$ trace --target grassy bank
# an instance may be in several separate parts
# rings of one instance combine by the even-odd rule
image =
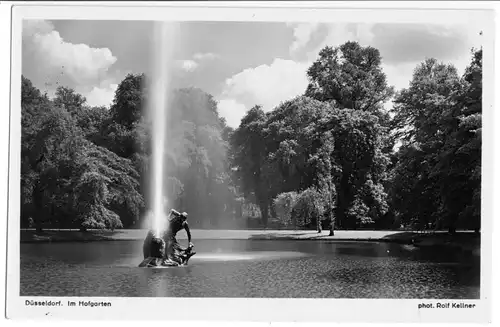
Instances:
[[[336,231],[333,237],[328,236],[328,231],[319,234],[315,231],[301,230],[212,230],[192,229],[193,239],[230,239],[237,240],[254,239],[269,240],[273,239],[290,240],[375,240],[399,241],[405,243],[411,242],[411,235],[417,235],[417,233],[392,231]],[[41,232],[37,232],[33,229],[21,230],[21,242],[68,242],[105,241],[136,240],[143,240],[147,233],[147,230],[141,229],[115,230],[116,231],[102,230],[89,230],[85,233],[78,230],[45,230]],[[178,235],[178,239],[184,239],[186,235],[182,231]]]
[[[340,241],[358,241],[391,242],[403,244],[411,244],[422,247],[432,247],[445,246],[470,251],[479,251],[480,245],[480,236],[470,232],[459,232],[455,235],[450,235],[445,232],[425,233],[393,231],[336,231],[334,236],[328,236],[328,230],[318,234],[316,231],[298,230],[196,230],[192,231],[194,243],[198,240],[222,239],[241,240],[296,240]],[[109,231],[103,230],[90,230],[86,232],[81,232],[77,230],[46,230],[39,232],[30,229],[21,231],[20,239],[22,243],[33,242],[83,242],[106,241],[128,241],[133,240],[140,241],[145,238],[147,231],[142,229]],[[180,232],[178,238],[185,239],[185,233]]]

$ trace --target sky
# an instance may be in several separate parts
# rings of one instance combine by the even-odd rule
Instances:
[[[308,85],[306,70],[317,57],[320,50],[326,46],[337,46],[347,41],[357,41],[363,46],[373,46],[380,51],[388,83],[398,90],[407,87],[415,67],[426,58],[435,58],[439,61],[456,65],[460,75],[471,60],[471,48],[481,47],[480,29],[475,26],[442,24],[341,23],[228,22],[181,22],[175,40],[169,40],[173,51],[171,80],[174,87],[197,87],[213,95],[217,101],[220,115],[226,118],[228,125],[237,127],[245,112],[256,105],[261,105],[265,111],[271,110],[281,103],[303,93]],[[90,106],[110,106],[119,82],[129,73],[147,73],[152,71],[150,58],[155,44],[153,37],[153,23],[149,21],[25,20],[23,26],[22,72],[42,91],[52,96],[59,85],[70,87],[85,96]]]

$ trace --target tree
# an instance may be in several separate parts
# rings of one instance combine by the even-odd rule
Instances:
[[[352,228],[357,225],[374,222],[368,219],[357,220],[354,208],[366,207],[374,217],[382,215],[387,210],[386,195],[381,183],[386,178],[385,169],[388,163],[388,157],[383,151],[385,129],[378,123],[379,119],[368,112],[349,109],[337,109],[330,104],[303,97],[286,102],[269,114],[265,130],[267,158],[265,164],[274,166],[275,176],[266,178],[273,193],[280,192],[299,191],[313,187],[322,193],[329,194],[329,210],[332,234],[336,218],[339,225]]]
[[[242,190],[246,197],[250,197],[253,193],[257,201],[261,212],[262,223],[267,226],[268,216],[268,210],[270,203],[270,199],[268,189],[268,185],[264,177],[264,167],[266,154],[264,146],[264,140],[262,132],[266,120],[266,116],[261,107],[255,106],[247,112],[247,114],[243,117],[239,127],[234,132],[231,139],[234,156],[234,165],[237,170],[240,179]]]
[[[104,148],[98,147],[87,141],[83,141],[82,146],[79,150],[76,171],[73,181],[75,205],[78,209],[77,222],[83,228],[114,228],[133,225],[138,219],[144,204],[139,185],[139,176],[130,160],[122,158]]]
[[[83,125],[79,126],[84,108],[72,108],[62,104],[72,98],[79,99],[83,98],[69,89],[61,88],[58,96],[53,102],[41,95],[28,79],[23,78],[22,97],[22,155],[21,159],[22,171],[21,185],[22,189],[22,210],[24,217],[29,216],[33,217],[38,230],[45,224],[63,227],[78,226],[84,229],[91,227],[102,228],[113,228],[122,226],[123,222],[130,224],[120,210],[125,207],[127,212],[136,219],[143,200],[138,190],[138,176],[129,160],[121,158],[106,149],[96,145],[85,138],[88,134]],[[65,93],[65,97],[59,96]]]
[[[22,75],[21,98],[21,126],[22,130],[21,139],[21,226],[30,226],[29,222],[36,211],[34,207],[33,198],[33,191],[37,181],[39,174],[36,168],[38,162],[44,158],[32,152],[37,140],[37,135],[41,127],[41,117],[49,113],[51,109],[48,98],[42,95],[38,89],[33,86],[30,80]]]
[[[289,101],[284,102],[268,115],[266,126],[264,130],[267,155],[265,162],[266,171],[271,172],[265,177],[269,184],[269,191],[273,197],[282,192],[301,191],[312,187],[326,194],[331,194],[327,211],[332,214],[335,200],[335,187],[331,178],[333,142],[333,136],[330,131],[322,129],[318,122],[324,117],[331,113],[332,108],[325,103],[306,97],[298,97]],[[321,231],[320,219],[318,221],[318,231]]]
[[[327,194],[318,190],[314,188],[309,188],[299,193],[297,198],[292,208],[291,214],[291,218],[294,222],[298,222],[300,225],[305,226],[309,225],[311,222],[316,221],[316,228],[321,232],[321,221],[324,214],[327,209],[329,202],[329,198]]]
[[[29,167],[33,172],[29,177],[33,177],[30,197],[33,201],[33,217],[39,231],[44,223],[63,223],[65,216],[70,214],[71,206],[68,201],[68,192],[75,161],[75,155],[80,141],[78,129],[74,128],[74,122],[70,114],[61,107],[55,107],[50,103],[46,103],[46,110],[40,110],[40,115],[33,118],[39,123],[38,127],[32,135],[33,139],[29,140],[27,131],[25,141],[25,149],[29,149],[29,155],[24,157],[25,167]]]
[[[451,228],[462,227],[479,230],[480,226],[481,153],[482,105],[482,50],[474,51],[472,61],[467,68],[461,81],[461,90],[453,95],[455,105],[447,114],[446,119],[443,123],[443,129],[447,136],[437,159],[438,161],[432,173],[440,179],[440,193],[442,200],[442,206],[443,218]]]
[[[72,115],[78,115],[86,103],[86,98],[81,95],[77,93],[72,89],[67,87],[59,86],[56,91],[55,96],[53,100],[55,106],[63,107],[67,111]]]
[[[279,193],[294,192],[301,192],[307,189],[314,189],[321,193],[328,195],[327,211],[330,215],[333,234],[334,217],[338,218],[338,224],[344,227],[353,227],[373,221],[368,219],[357,220],[354,209],[368,208],[365,215],[383,215],[387,209],[386,195],[381,184],[385,177],[385,168],[388,163],[388,156],[383,152],[384,140],[384,128],[380,125],[377,117],[366,111],[334,108],[331,104],[304,97],[298,97],[285,102],[266,115],[258,107],[249,112],[233,135],[236,162],[246,193],[253,193],[259,202],[261,211],[267,212],[267,198],[275,198]]]
[[[265,166],[272,174],[266,177],[270,185],[270,191],[274,197],[279,193],[294,190],[302,190],[314,186],[319,186],[318,174],[319,162],[314,156],[329,138],[322,138],[323,134],[318,134],[318,121],[330,112],[330,107],[319,101],[305,97],[299,97],[283,103],[274,110],[268,114],[263,131],[265,148],[267,155],[265,161]]]
[[[327,46],[319,52],[319,57],[308,70],[309,83],[305,95],[321,101],[329,102],[333,101],[338,108],[343,108],[375,112],[380,111],[384,102],[390,99],[393,94],[393,88],[387,85],[386,77],[381,68],[381,59],[379,51],[372,47],[362,47],[356,42],[347,42],[340,46],[335,48]]]
[[[395,98],[393,111],[395,115],[393,122],[393,127],[398,131],[397,135],[401,138],[403,142],[410,144],[418,144],[425,148],[438,147],[446,135],[441,128],[443,124],[443,113],[451,111],[454,103],[452,97],[460,88],[460,80],[455,67],[443,64],[434,59],[427,59],[415,69],[412,80],[409,88],[401,90]]]
[[[291,214],[297,200],[298,194],[294,191],[291,192],[281,193],[273,200],[273,202],[278,219],[286,226],[292,225],[295,229],[297,226],[297,222],[293,219]]]
[[[447,227],[451,233],[458,227],[479,228],[479,200],[481,142],[480,138],[481,118],[481,51],[475,53],[474,57],[463,78],[458,77],[455,67],[439,63],[434,59],[428,59],[416,68],[409,88],[401,91],[396,98],[394,109],[395,114],[394,125],[403,142],[395,169],[392,197],[395,208],[399,216],[405,221],[425,227],[433,224],[436,228]]]
[[[93,142],[94,144],[105,147],[105,137],[104,132],[110,119],[110,111],[105,107],[92,107],[90,108],[84,108],[76,114],[76,122],[78,127],[84,132],[85,138]]]
[[[244,193],[247,197],[254,195],[260,208],[264,225],[267,221],[268,211],[275,209],[270,200],[283,193],[303,190],[320,184],[316,177],[319,167],[311,158],[323,144],[322,140],[318,139],[316,133],[316,122],[330,110],[328,106],[319,101],[305,97],[298,97],[283,103],[267,115],[259,107],[255,107],[244,117],[240,126],[233,134],[233,143],[234,161]]]
[[[148,92],[144,89],[145,83],[145,78],[144,74],[128,74],[119,84],[115,93],[115,96],[110,111],[114,122],[127,128],[127,129],[131,129],[133,124],[139,121],[142,116],[142,107],[145,101]]]
[[[427,173],[430,169],[429,163],[425,161],[425,152],[419,147],[415,145],[403,145],[397,153],[398,161],[395,167],[390,190],[391,200],[392,207],[398,220],[405,225],[423,229],[429,225],[435,223],[439,218],[439,192],[436,186],[436,181],[430,177]]]
[[[188,211],[192,216],[191,220],[195,225],[210,227],[224,225],[233,214],[230,208],[235,196],[232,189],[230,166],[227,155],[229,146],[228,141],[224,139],[225,123],[218,115],[217,103],[212,96],[197,88],[178,89],[172,93],[167,122],[168,140],[168,146],[166,150],[166,159],[168,170],[168,175],[176,178],[182,185],[182,195],[176,200],[176,205]]]
[[[388,157],[382,150],[384,145],[384,127],[379,124],[379,118],[367,112],[358,110],[332,109],[330,114],[322,118],[318,123],[321,131],[330,131],[333,137],[333,150],[332,155],[334,159],[331,170],[331,174],[337,195],[335,218],[341,227],[354,228],[361,223],[373,223],[371,219],[362,219],[359,222],[356,213],[365,208],[373,214],[377,212],[384,215],[387,205],[385,201],[386,195],[381,183],[386,178],[385,171],[389,162]]]
[[[432,173],[437,161],[437,155],[443,144],[445,136],[442,130],[443,114],[451,109],[453,105],[450,101],[450,96],[458,89],[459,79],[454,67],[442,64],[433,59],[428,59],[416,68],[409,88],[401,90],[395,98],[393,111],[395,115],[393,125],[397,136],[402,140],[403,144],[399,149],[398,162],[395,168],[394,185],[394,199],[393,203],[400,219],[405,223],[420,228],[425,228],[430,224],[437,222],[442,216],[440,210],[441,203],[439,195],[439,179]]]
[[[338,223],[342,225],[348,224],[352,229],[354,220],[359,224],[374,223],[373,218],[383,216],[387,210],[386,193],[383,185],[387,180],[386,168],[388,164],[394,141],[389,135],[390,119],[389,114],[383,108],[383,104],[393,96],[394,89],[387,84],[386,77],[381,68],[382,59],[378,50],[371,47],[362,47],[356,42],[348,42],[336,48],[326,47],[320,51],[319,57],[308,70],[309,84],[305,94],[318,100],[329,103],[334,108],[347,111],[343,113],[336,110],[336,114],[344,115],[345,122],[363,121],[374,127],[377,134],[373,155],[373,165],[369,165],[370,174],[360,169],[360,162],[355,161],[350,164],[337,162],[333,172],[323,171],[324,181],[342,176],[335,184],[335,192],[340,205],[336,207]],[[359,179],[359,183],[351,190],[349,176],[367,176]],[[361,112],[368,112],[377,118],[375,125],[368,123],[367,116],[362,116]],[[335,146],[338,139],[347,136],[351,138],[356,136],[346,131],[336,135]],[[350,152],[356,141],[343,149]],[[333,235],[334,217],[332,212],[332,225],[329,235]],[[324,182],[325,187],[332,189],[331,183]],[[345,221],[346,216],[353,216]]]

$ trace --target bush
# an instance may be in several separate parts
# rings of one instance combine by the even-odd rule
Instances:
[[[369,225],[374,223],[373,219],[369,215],[370,208],[365,204],[366,203],[357,197],[352,203],[348,209],[346,213],[348,217],[356,222],[356,226],[364,226]]]
[[[275,208],[276,215],[279,221],[285,226],[296,226],[296,222],[292,221],[292,210],[297,200],[298,196],[297,192],[288,192],[279,194],[273,201],[273,204]]]
[[[299,194],[297,198],[296,202],[292,209],[291,217],[298,225],[305,226],[309,225],[312,222],[322,218],[329,205],[329,198],[328,193],[323,191],[319,191],[315,188],[308,188]]]

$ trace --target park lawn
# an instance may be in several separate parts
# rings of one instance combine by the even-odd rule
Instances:
[[[191,229],[193,239],[231,239],[235,240],[256,239],[263,239],[267,240],[276,239],[307,240],[379,240],[393,237],[402,233],[398,231],[336,231],[333,237],[328,236],[328,231],[324,231],[319,234],[315,231],[307,230],[268,230],[264,229],[240,230],[223,230]],[[48,229],[38,232],[33,229],[23,229],[21,232],[21,242],[54,241],[95,241],[128,240],[143,240],[147,234],[147,230],[143,229],[122,229],[113,231],[107,230],[90,230],[83,232],[78,230]],[[183,239],[187,236],[181,232],[177,235],[179,239]]]

